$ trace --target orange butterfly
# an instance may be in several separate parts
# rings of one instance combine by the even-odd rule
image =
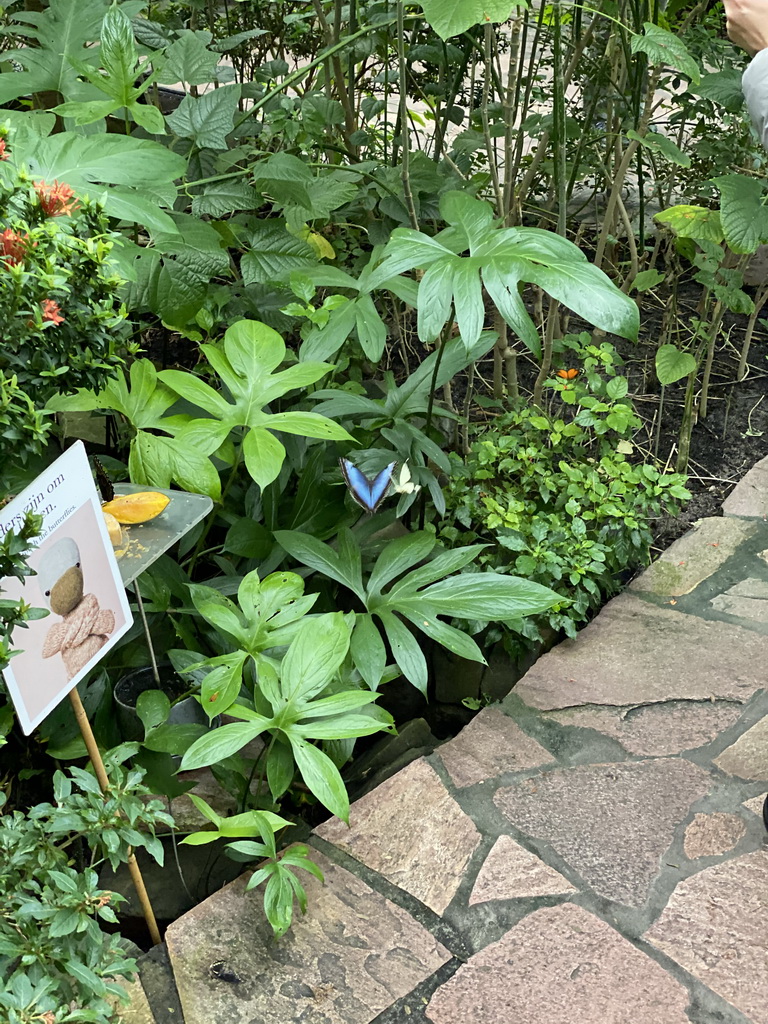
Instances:
[[[579,370],[575,368],[569,369],[562,369],[557,371],[557,376],[564,379],[568,380],[572,380],[579,374]]]

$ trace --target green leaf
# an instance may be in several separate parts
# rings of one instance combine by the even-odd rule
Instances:
[[[688,376],[696,370],[697,366],[696,360],[690,353],[680,351],[674,344],[667,344],[662,346],[657,350],[655,360],[656,371],[659,382],[665,386]]]
[[[453,270],[453,284],[455,317],[458,324],[461,337],[468,348],[476,344],[483,330],[485,312],[479,268],[474,260],[463,259],[455,264]]]
[[[691,159],[670,138],[655,131],[649,131],[643,136],[633,130],[629,130],[626,134],[628,139],[637,141],[643,146],[652,152],[658,153],[671,162],[679,166],[687,168],[691,166]]]
[[[245,626],[237,606],[227,597],[213,588],[197,584],[188,584],[188,590],[197,611],[203,618],[217,629],[229,634],[236,642],[241,644],[245,642],[246,638]]]
[[[364,602],[366,594],[357,587],[356,580],[343,570],[338,555],[327,545],[315,538],[297,531],[277,530],[274,534],[276,540],[293,558],[349,588]]]
[[[243,668],[247,657],[247,651],[237,651],[221,657],[222,664],[217,665],[204,679],[201,690],[201,705],[210,721],[218,715],[227,711],[239,696],[242,685]]]
[[[390,611],[386,609],[377,609],[376,613],[380,619],[388,639],[395,661],[405,677],[418,689],[426,695],[428,679],[428,670],[424,655],[417,641],[407,627]]]
[[[251,249],[243,254],[240,267],[244,285],[259,283],[268,284],[287,280],[292,272],[307,269],[317,265],[317,259],[311,246],[306,242],[287,232],[283,221],[271,219],[263,222],[249,233],[248,240]]]
[[[291,785],[295,771],[295,765],[292,750],[289,744],[277,738],[268,751],[266,764],[267,780],[273,800],[278,801],[285,793]]]
[[[208,732],[194,743],[185,753],[181,765],[181,770],[185,771],[208,766],[224,759],[239,751],[271,725],[271,720],[260,716],[256,716],[251,721],[230,723]]]
[[[426,342],[434,341],[441,333],[450,316],[453,305],[453,278],[456,261],[454,257],[445,257],[428,267],[419,286],[418,301],[418,337]]]
[[[719,244],[723,241],[724,235],[719,211],[697,206],[680,204],[654,215],[654,219],[660,223],[669,225],[678,237],[709,241]]]
[[[420,531],[389,541],[377,560],[369,578],[367,590],[369,594],[378,593],[390,582],[428,557],[435,544],[435,536],[425,531]]]
[[[740,174],[729,174],[711,179],[713,183],[719,189],[721,198],[720,207],[720,219],[725,239],[730,248],[737,253],[753,253],[762,244],[768,241],[768,212],[763,184],[760,180]]]
[[[278,864],[277,869],[268,880],[264,894],[264,907],[265,915],[275,934],[275,938],[279,938],[287,932],[290,927],[292,919],[294,893],[287,870],[281,870]]]
[[[298,735],[289,737],[297,767],[304,782],[319,801],[333,814],[347,823],[349,815],[349,799],[340,773],[330,758],[316,747],[308,743]]]
[[[474,640],[466,633],[438,619],[432,610],[428,608],[425,601],[425,607],[417,612],[406,607],[400,609],[402,615],[418,629],[442,646],[463,658],[485,664],[484,655]]]
[[[643,26],[643,35],[633,34],[631,40],[631,53],[644,52],[648,57],[649,63],[656,66],[666,66],[689,77],[694,85],[698,85],[700,81],[700,71],[696,61],[691,55],[680,37],[652,23],[645,22]]]
[[[186,95],[177,109],[167,117],[167,124],[178,137],[191,139],[197,147],[203,149],[224,150],[228,149],[227,136],[232,132],[240,96],[240,85],[232,84],[208,91],[197,97]]]
[[[310,739],[321,739],[329,740],[349,738],[357,738],[373,734],[387,728],[387,723],[374,719],[369,716],[350,714],[327,719],[321,718],[309,721],[303,720],[298,724],[291,727],[291,733]]]
[[[439,614],[476,620],[499,621],[539,614],[562,602],[563,598],[548,588],[522,578],[491,572],[465,574],[441,580],[420,591],[418,596],[410,597],[397,596],[397,605],[405,607],[408,603],[414,612],[418,612],[418,602],[422,600]]]
[[[207,84],[215,81],[220,56],[206,49],[212,38],[211,32],[203,31],[183,30],[178,32],[176,40],[167,48],[159,79],[164,84],[170,85],[181,82],[189,86]]]
[[[379,632],[370,614],[357,614],[351,639],[350,648],[353,662],[368,687],[375,691],[379,686],[386,667],[386,648]]]
[[[257,208],[259,204],[259,198],[256,190],[246,183],[229,181],[214,183],[206,187],[203,193],[194,197],[192,201],[192,212],[194,216],[209,215],[216,217],[221,217],[229,213],[241,210],[252,210]]]
[[[421,0],[421,4],[426,20],[443,40],[463,33],[474,26],[490,22],[502,23],[508,20],[516,8],[523,5],[518,1],[512,3],[508,0]]]
[[[136,711],[139,718],[142,722],[147,733],[167,721],[171,707],[170,701],[167,694],[159,690],[146,690],[140,694],[136,702]]]
[[[338,670],[349,648],[350,636],[343,613],[337,612],[305,621],[284,656],[281,668],[283,694],[289,702],[306,701],[326,687]]]
[[[662,272],[652,269],[639,272],[632,281],[632,288],[642,293],[655,287],[659,284],[664,281],[665,276]]]
[[[377,699],[377,694],[362,690],[351,690],[338,693],[310,702],[302,711],[302,722],[306,723],[309,719],[318,718],[323,718],[335,715],[342,715],[372,703]]]
[[[393,598],[401,594],[414,592],[419,588],[454,573],[476,559],[487,545],[480,545],[466,546],[443,552],[423,566],[411,572],[396,583],[390,591],[388,597]]]
[[[242,451],[247,469],[252,479],[263,489],[278,478],[285,456],[285,447],[269,431],[258,427],[253,427],[245,437],[242,447]]]

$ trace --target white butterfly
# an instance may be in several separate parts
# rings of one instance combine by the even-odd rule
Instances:
[[[419,485],[413,482],[407,462],[404,462],[401,467],[397,478],[392,480],[392,489],[395,493],[404,494],[412,494],[416,493],[421,489]]]

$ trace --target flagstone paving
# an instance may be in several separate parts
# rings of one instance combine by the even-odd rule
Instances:
[[[501,704],[484,709],[458,737],[413,762],[353,804],[349,827],[333,818],[316,829],[310,843],[325,874],[325,885],[306,877],[309,911],[277,945],[271,941],[257,894],[246,894],[244,875],[171,925],[165,938],[185,1024],[600,1024],[768,1024],[768,853],[761,811],[768,784],[768,472],[767,459],[750,473],[725,504],[723,518],[709,518],[671,548],[573,640],[566,641],[539,660]],[[221,960],[230,981],[210,971]],[[181,1020],[157,1012],[157,1024]]]

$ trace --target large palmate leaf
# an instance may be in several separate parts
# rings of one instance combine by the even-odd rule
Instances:
[[[685,44],[679,36],[655,24],[646,22],[643,26],[643,34],[634,34],[631,39],[631,49],[633,53],[643,52],[647,55],[650,65],[665,66],[682,73],[689,77],[694,85],[698,85],[700,81],[700,71],[696,60],[692,57]]]
[[[490,205],[462,192],[447,192],[441,199],[441,215],[450,226],[433,238],[413,229],[396,228],[367,284],[370,289],[381,287],[396,275],[414,269],[425,269],[417,301],[419,337],[426,342],[434,341],[453,315],[468,350],[479,342],[485,319],[483,286],[503,318],[536,355],[541,348],[538,333],[526,310],[518,287],[521,282],[535,283],[596,327],[634,340],[637,336],[639,320],[637,305],[620,291],[601,270],[589,263],[579,248],[555,233],[533,228],[501,228],[495,223]]]
[[[47,137],[28,136],[13,147],[13,160],[28,168],[33,178],[51,182],[55,180],[69,184],[78,195],[102,199],[107,213],[120,219],[133,220],[153,230],[175,232],[175,223],[145,194],[149,189],[152,194],[159,185],[169,185],[184,174],[186,163],[183,157],[153,141],[115,134],[82,136],[67,131]]]
[[[197,147],[215,150],[227,150],[227,135],[232,132],[240,95],[240,85],[228,85],[196,96],[186,95],[179,106],[167,119],[168,126],[178,137],[191,139]]]
[[[367,610],[357,615],[351,646],[354,662],[368,686],[375,690],[380,684],[386,663],[385,637],[401,673],[422,692],[426,692],[428,674],[426,660],[411,626],[462,657],[484,663],[484,656],[475,642],[466,633],[441,620],[439,616],[489,621],[502,621],[537,615],[562,602],[562,598],[547,588],[517,577],[488,572],[455,575],[478,556],[486,545],[475,545],[444,552],[422,565],[437,543],[433,535],[421,531],[391,540],[380,553],[366,584],[359,575],[360,551],[355,535],[344,529],[338,535],[337,549],[294,531],[276,531],[275,536],[282,547],[297,560],[351,589]]]
[[[33,39],[36,45],[4,52],[4,59],[12,58],[27,70],[19,72],[6,72],[0,76],[0,103],[5,104],[26,94],[40,92],[53,92],[61,94],[65,99],[84,99],[93,94],[92,88],[79,82],[74,62],[93,62],[98,53],[90,44],[99,39],[102,23],[111,0],[49,0],[44,10],[27,10],[7,11],[5,15],[9,23],[4,35]],[[141,0],[127,0],[119,8],[130,18],[135,16],[147,5]]]
[[[205,419],[186,418],[184,431],[187,438],[193,430],[198,448],[210,456],[235,427],[246,428],[242,444],[243,457],[251,477],[263,488],[276,479],[285,458],[285,448],[275,435],[275,431],[328,440],[353,440],[347,432],[331,420],[316,413],[297,411],[267,413],[264,408],[290,391],[314,383],[333,368],[326,363],[300,363],[279,372],[273,372],[285,359],[285,344],[278,333],[258,321],[242,321],[227,329],[222,347],[204,345],[200,348],[226,388],[226,396],[192,374],[176,370],[162,371],[158,376],[168,387],[206,413]]]
[[[768,242],[768,211],[763,183],[758,179],[739,174],[729,174],[711,179],[720,191],[720,221],[725,241],[735,253],[754,253],[760,244]]]

